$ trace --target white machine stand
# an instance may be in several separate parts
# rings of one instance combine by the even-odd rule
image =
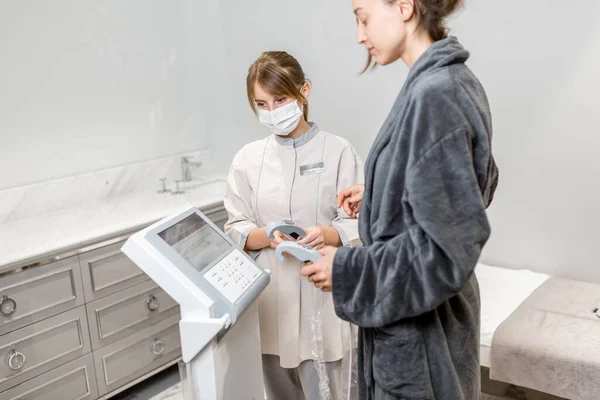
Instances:
[[[258,321],[258,307],[255,300],[270,281],[269,272],[260,268],[205,216],[197,208],[190,208],[182,212],[166,218],[131,236],[121,250],[168,294],[180,304],[181,314],[180,329],[182,356],[185,366],[183,383],[185,399],[202,400],[264,400],[264,394]]]

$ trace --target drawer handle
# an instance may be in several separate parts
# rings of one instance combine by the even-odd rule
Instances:
[[[12,299],[5,295],[0,298],[0,313],[5,316],[9,316],[13,314],[16,310],[17,306],[16,301]]]
[[[148,301],[146,302],[147,306],[150,311],[156,311],[160,307],[160,303],[158,299],[152,293],[149,297]]]
[[[26,361],[26,358],[23,353],[20,352],[14,349],[13,348],[8,358],[8,365],[10,369],[15,370],[20,370],[24,365]]]
[[[152,351],[154,355],[158,356],[162,355],[163,352],[165,347],[163,341],[162,341],[159,339],[155,339],[152,345]]]

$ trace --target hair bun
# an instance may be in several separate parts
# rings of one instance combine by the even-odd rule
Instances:
[[[442,0],[443,6],[442,4],[443,15],[445,19],[451,15],[463,5],[464,1],[465,0]]]

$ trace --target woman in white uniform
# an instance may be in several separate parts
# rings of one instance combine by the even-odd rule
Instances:
[[[342,138],[320,130],[315,123],[308,123],[308,102],[311,86],[297,60],[285,52],[265,52],[250,66],[247,78],[247,93],[251,108],[272,134],[266,138],[248,144],[241,149],[235,157],[228,176],[224,203],[228,214],[228,221],[225,226],[226,233],[243,249],[255,255],[258,265],[272,271],[271,282],[259,298],[260,329],[265,384],[268,400],[319,399],[319,378],[315,369],[312,347],[311,317],[319,305],[314,304],[314,286],[300,275],[302,264],[289,256],[282,262],[277,260],[273,249],[284,240],[291,240],[278,232],[274,241],[265,234],[266,225],[277,220],[292,220],[308,233],[300,242],[318,249],[324,246],[354,246],[359,244],[357,221],[348,217],[336,204],[338,191],[356,182],[363,182],[363,162],[349,142]],[[335,315],[330,293],[323,298],[322,323],[324,358],[332,396],[336,399],[342,384],[341,360],[350,350],[350,327]]]

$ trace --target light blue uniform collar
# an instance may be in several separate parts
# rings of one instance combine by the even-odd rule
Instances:
[[[307,132],[300,137],[296,139],[287,138],[276,135],[274,135],[277,142],[278,143],[283,146],[292,146],[296,148],[300,147],[308,142],[315,137],[319,130],[318,126],[313,122],[308,122],[311,127]]]

